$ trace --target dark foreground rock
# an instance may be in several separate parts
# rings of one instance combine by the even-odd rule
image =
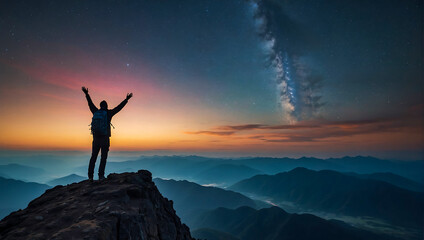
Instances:
[[[136,173],[110,174],[106,180],[90,182],[88,180],[65,186],[58,186],[45,192],[42,196],[32,201],[26,209],[17,211],[4,218],[0,223],[0,239],[115,239],[176,239],[191,239],[189,228],[181,222],[174,209],[172,202],[162,196],[152,181],[151,172],[141,170]]]

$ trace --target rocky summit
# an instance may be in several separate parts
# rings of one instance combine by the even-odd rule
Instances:
[[[168,239],[179,240],[192,239],[189,229],[186,225],[182,224],[173,207],[173,202],[163,197],[153,182],[151,173],[145,170],[141,170],[136,173],[111,174],[104,180],[91,182],[87,180],[65,186],[57,186],[48,190],[42,195],[31,202],[26,209],[17,211],[4,218],[0,223],[0,239],[114,239],[142,239],[163,240]]]

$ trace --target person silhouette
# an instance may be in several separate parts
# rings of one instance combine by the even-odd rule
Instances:
[[[111,131],[110,124],[112,117],[122,109],[128,102],[128,101],[133,95],[132,93],[128,93],[125,99],[119,105],[112,109],[108,109],[107,101],[103,100],[100,104],[100,110],[94,105],[88,92],[88,88],[83,86],[82,90],[85,94],[88,104],[90,110],[93,114],[92,131],[93,137],[92,148],[92,152],[89,164],[88,171],[88,177],[91,182],[93,179],[94,169],[98,154],[101,149],[101,159],[98,171],[99,181],[105,178],[104,176],[107,158],[110,144]],[[96,119],[101,119],[103,113],[104,115],[105,123],[104,131],[93,131],[93,124],[96,116],[101,116]]]

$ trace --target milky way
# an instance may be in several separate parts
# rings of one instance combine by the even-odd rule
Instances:
[[[290,43],[293,36],[289,35],[285,29],[284,22],[279,19],[283,14],[280,10],[276,12],[275,3],[265,1],[251,0],[249,2],[259,36],[262,38],[263,49],[269,61],[269,66],[274,73],[274,79],[276,84],[278,104],[281,108],[282,114],[282,121],[293,124],[300,120],[310,118],[315,116],[322,104],[319,91],[321,87],[321,79],[311,75],[309,68],[297,54],[291,48]]]

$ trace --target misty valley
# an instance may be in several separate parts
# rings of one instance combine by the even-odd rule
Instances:
[[[172,201],[177,214],[190,229],[192,236],[201,239],[290,239],[293,235],[297,239],[420,239],[422,235],[424,204],[424,178],[420,173],[424,166],[424,161],[395,161],[383,160],[371,157],[351,157],[323,159],[313,158],[267,158],[261,157],[239,158],[212,158],[196,156],[144,156],[128,158],[115,158],[107,164],[107,173],[136,172],[141,169],[146,169],[152,172],[154,182],[161,194]],[[28,203],[56,185],[65,185],[83,181],[88,181],[86,177],[86,165],[84,157],[78,156],[75,161],[69,161],[69,156],[35,155],[28,158],[10,159],[2,157],[0,168],[0,217],[2,218],[19,209],[27,208]],[[302,230],[306,225],[309,231]],[[65,165],[63,158],[68,160]]]

